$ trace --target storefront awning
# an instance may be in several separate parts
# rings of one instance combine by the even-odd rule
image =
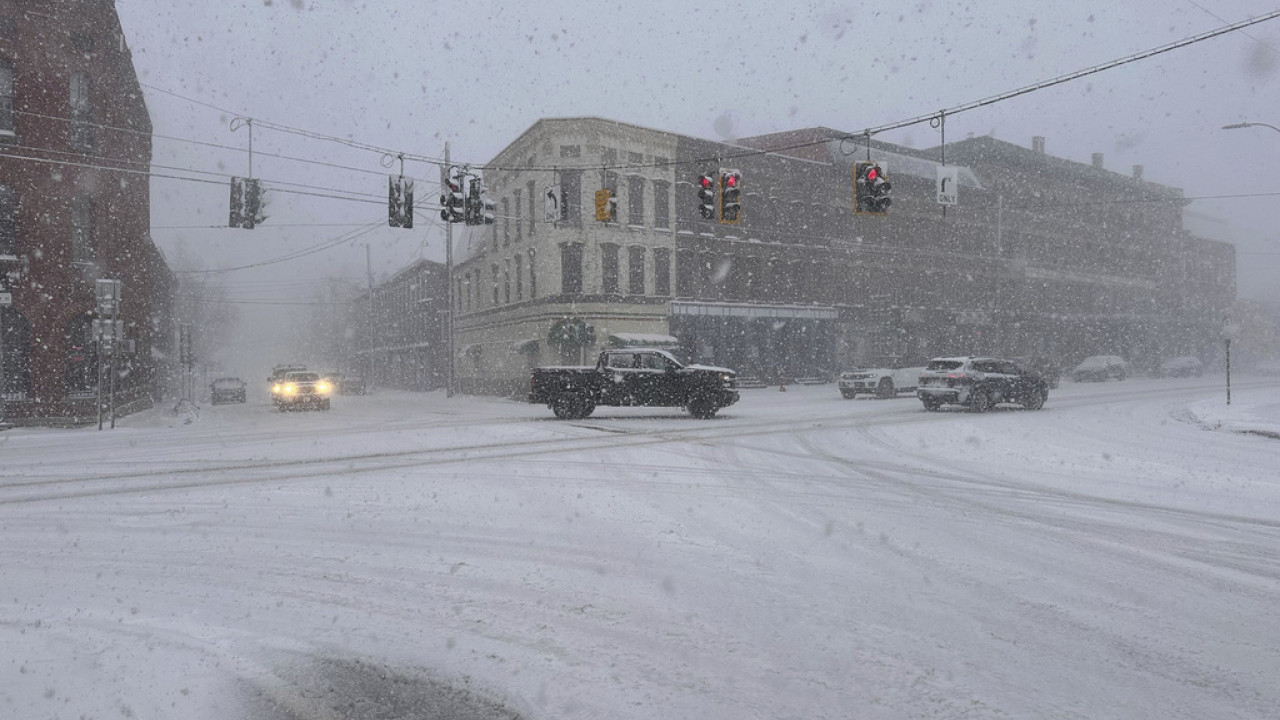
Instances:
[[[538,352],[540,347],[540,339],[536,338],[531,338],[514,342],[511,347],[512,351],[517,354],[533,354]]]

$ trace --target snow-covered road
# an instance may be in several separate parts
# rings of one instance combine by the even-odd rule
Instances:
[[[1280,382],[1245,378],[1226,407],[1216,380],[1064,384],[1041,412],[925,413],[914,399],[843,401],[833,386],[745,391],[743,401],[710,422],[659,409],[602,409],[584,422],[556,422],[546,409],[505,400],[390,393],[336,399],[330,413],[275,413],[260,396],[244,406],[203,407],[195,422],[159,411],[124,419],[115,431],[10,430],[0,437],[0,715],[17,718],[376,718],[388,717],[661,718],[1271,718],[1280,710],[1280,439]]]

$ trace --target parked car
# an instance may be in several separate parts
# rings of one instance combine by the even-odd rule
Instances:
[[[842,397],[853,400],[858,394],[873,394],[879,398],[889,398],[903,392],[914,392],[921,372],[924,370],[925,362],[923,358],[896,356],[885,356],[872,359],[862,367],[841,373],[838,384]]]
[[[1042,408],[1048,396],[1048,387],[1044,378],[1037,373],[1020,367],[1011,360],[991,357],[946,357],[933,359],[927,364],[918,381],[917,395],[926,411],[935,411],[945,404],[962,405],[975,412],[985,412],[1000,403],[1016,403],[1031,411]]]
[[[210,394],[210,402],[214,405],[229,403],[246,403],[246,383],[237,377],[225,377],[216,379],[211,385]]]
[[[1120,356],[1110,355],[1089,356],[1072,370],[1072,379],[1076,382],[1095,381],[1100,382],[1112,379],[1125,380],[1129,372],[1129,363]]]
[[[280,380],[276,403],[281,411],[302,408],[306,409],[329,410],[333,388],[332,383],[321,377],[318,373],[306,371],[287,372]]]
[[[1203,363],[1199,358],[1192,356],[1179,356],[1161,362],[1155,369],[1154,375],[1158,377],[1199,377],[1203,375]]]
[[[1059,386],[1062,373],[1062,369],[1059,363],[1054,359],[1042,356],[1021,356],[1010,358],[1021,368],[1038,373],[1044,378],[1049,388],[1055,388]]]
[[[340,394],[349,395],[364,395],[367,391],[367,386],[363,377],[355,374],[338,373],[334,375],[336,392]]]
[[[683,364],[668,351],[659,349],[628,349],[601,351],[595,367],[542,367],[531,370],[529,403],[546,404],[560,419],[578,419],[588,417],[597,406],[684,407],[695,418],[711,418],[721,409],[737,402],[736,373],[728,368]]]

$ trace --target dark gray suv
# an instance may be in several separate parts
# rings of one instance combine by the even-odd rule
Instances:
[[[1046,380],[1039,374],[1021,367],[1009,359],[971,356],[936,358],[930,361],[920,376],[917,393],[926,410],[935,411],[945,404],[962,405],[975,412],[985,412],[1000,403],[1016,403],[1029,410],[1039,410],[1047,400],[1048,388]]]

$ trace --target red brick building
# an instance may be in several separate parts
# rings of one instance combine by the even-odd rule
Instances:
[[[116,404],[124,413],[149,406],[165,375],[164,367],[172,355],[171,303],[176,281],[150,236],[149,177],[152,127],[113,0],[1,0],[0,9],[0,406],[7,421],[49,424],[81,424],[97,416],[98,352],[91,332],[95,311],[94,283],[101,278],[121,281],[123,339],[117,349]]]

